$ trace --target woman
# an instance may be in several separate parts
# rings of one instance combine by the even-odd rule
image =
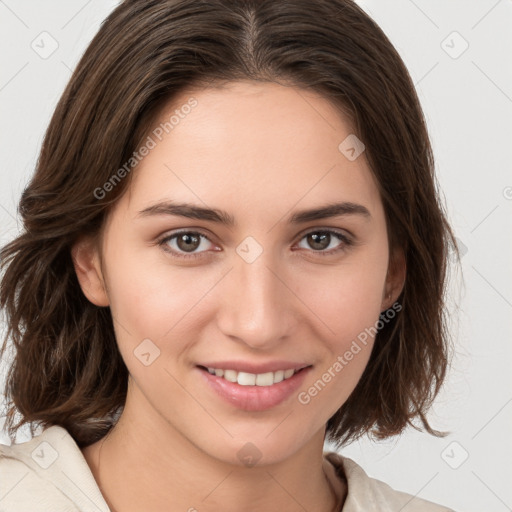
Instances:
[[[448,509],[395,490],[368,476],[353,460],[322,450],[326,438],[342,446],[366,433],[380,439],[396,435],[418,418],[427,432],[439,436],[424,416],[443,382],[447,364],[448,341],[443,306],[447,258],[454,239],[437,195],[432,152],[421,108],[406,68],[386,36],[356,4],[345,0],[288,1],[216,0],[207,2],[130,0],[121,3],[107,19],[82,58],[57,107],[45,137],[36,173],[21,197],[20,208],[26,230],[3,249],[0,303],[17,353],[6,384],[11,406],[7,419],[11,436],[25,422],[39,422],[46,429],[27,443],[0,448],[0,505],[5,510],[153,510],[321,510],[410,510],[435,511]]]

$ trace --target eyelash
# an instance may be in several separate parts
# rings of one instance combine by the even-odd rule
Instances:
[[[340,246],[329,251],[318,251],[310,250],[314,253],[324,257],[333,255],[345,250],[353,244],[352,240],[340,232],[330,229],[316,229],[303,234],[299,241],[311,234],[316,233],[335,235],[342,243]],[[186,234],[198,235],[210,241],[208,237],[200,232],[183,230],[164,237],[156,242],[166,252],[171,254],[175,257],[183,259],[195,259],[202,256],[203,252],[199,253],[183,254],[178,252],[173,249],[168,248],[167,243],[172,240],[177,238],[179,235]]]

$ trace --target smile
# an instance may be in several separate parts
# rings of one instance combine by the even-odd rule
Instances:
[[[210,365],[206,366],[198,365],[196,368],[202,377],[203,381],[210,390],[223,401],[232,407],[253,412],[268,410],[290,399],[302,384],[306,376],[312,369],[311,365],[303,366],[299,365],[295,368],[277,369],[268,372],[269,368],[261,368],[259,373],[253,373],[246,371],[239,371],[228,368],[216,368]],[[246,364],[244,370],[249,370],[251,365]],[[278,364],[273,364],[275,369]]]
[[[280,370],[273,372],[269,372],[256,374],[228,369],[219,369],[208,367],[207,370],[210,374],[223,378],[228,381],[234,383],[244,386],[269,386],[276,384],[293,376],[298,370],[292,369]]]

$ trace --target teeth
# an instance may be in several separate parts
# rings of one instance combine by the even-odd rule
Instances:
[[[278,370],[280,371],[274,372],[273,382],[276,383],[281,382],[284,378],[284,371],[282,370]]]
[[[226,370],[209,367],[207,369],[209,373],[218,377],[222,377],[231,382],[244,386],[270,386],[278,383],[293,376],[296,371],[293,369],[281,370],[259,374],[253,374],[245,372],[238,372],[234,370]]]
[[[272,372],[261,374],[254,375],[255,385],[260,386],[269,386],[273,384],[274,382],[274,373]]]
[[[284,373],[284,379],[286,379],[290,377],[294,374],[294,370],[292,369],[288,369],[290,370],[285,370]]]
[[[235,382],[237,382],[237,372],[233,370],[225,370],[224,373],[223,377],[227,380],[234,383]]]
[[[246,385],[250,385],[252,386],[256,385],[256,376],[257,375],[244,372],[238,372],[237,380],[238,384],[246,386]],[[258,377],[260,376],[259,374]]]

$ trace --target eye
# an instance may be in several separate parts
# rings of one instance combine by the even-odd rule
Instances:
[[[181,231],[164,237],[157,242],[166,252],[171,253],[174,257],[187,259],[187,258],[199,258],[203,252],[208,252],[208,243],[212,244],[207,236],[201,233],[193,231]],[[324,256],[330,256],[347,248],[353,243],[350,239],[342,233],[331,229],[319,229],[309,232],[302,236],[301,241],[305,239],[314,253]],[[340,243],[327,251],[327,250],[337,238]],[[197,251],[202,247],[203,251]]]
[[[198,232],[188,231],[182,231],[165,237],[158,241],[158,245],[162,247],[165,251],[170,253],[179,258],[195,258],[200,257],[202,251],[195,253],[196,249],[200,248],[207,249],[207,247],[203,247],[209,245],[202,242],[210,240],[204,235]]]
[[[329,256],[344,250],[352,244],[352,241],[347,236],[340,232],[328,229],[322,230],[317,230],[306,233],[301,239],[302,240],[306,239],[306,241],[310,248],[312,247],[314,253],[317,253],[322,256]],[[332,248],[332,242],[336,242],[335,238],[342,242]],[[331,245],[331,250],[324,250],[330,247]]]

